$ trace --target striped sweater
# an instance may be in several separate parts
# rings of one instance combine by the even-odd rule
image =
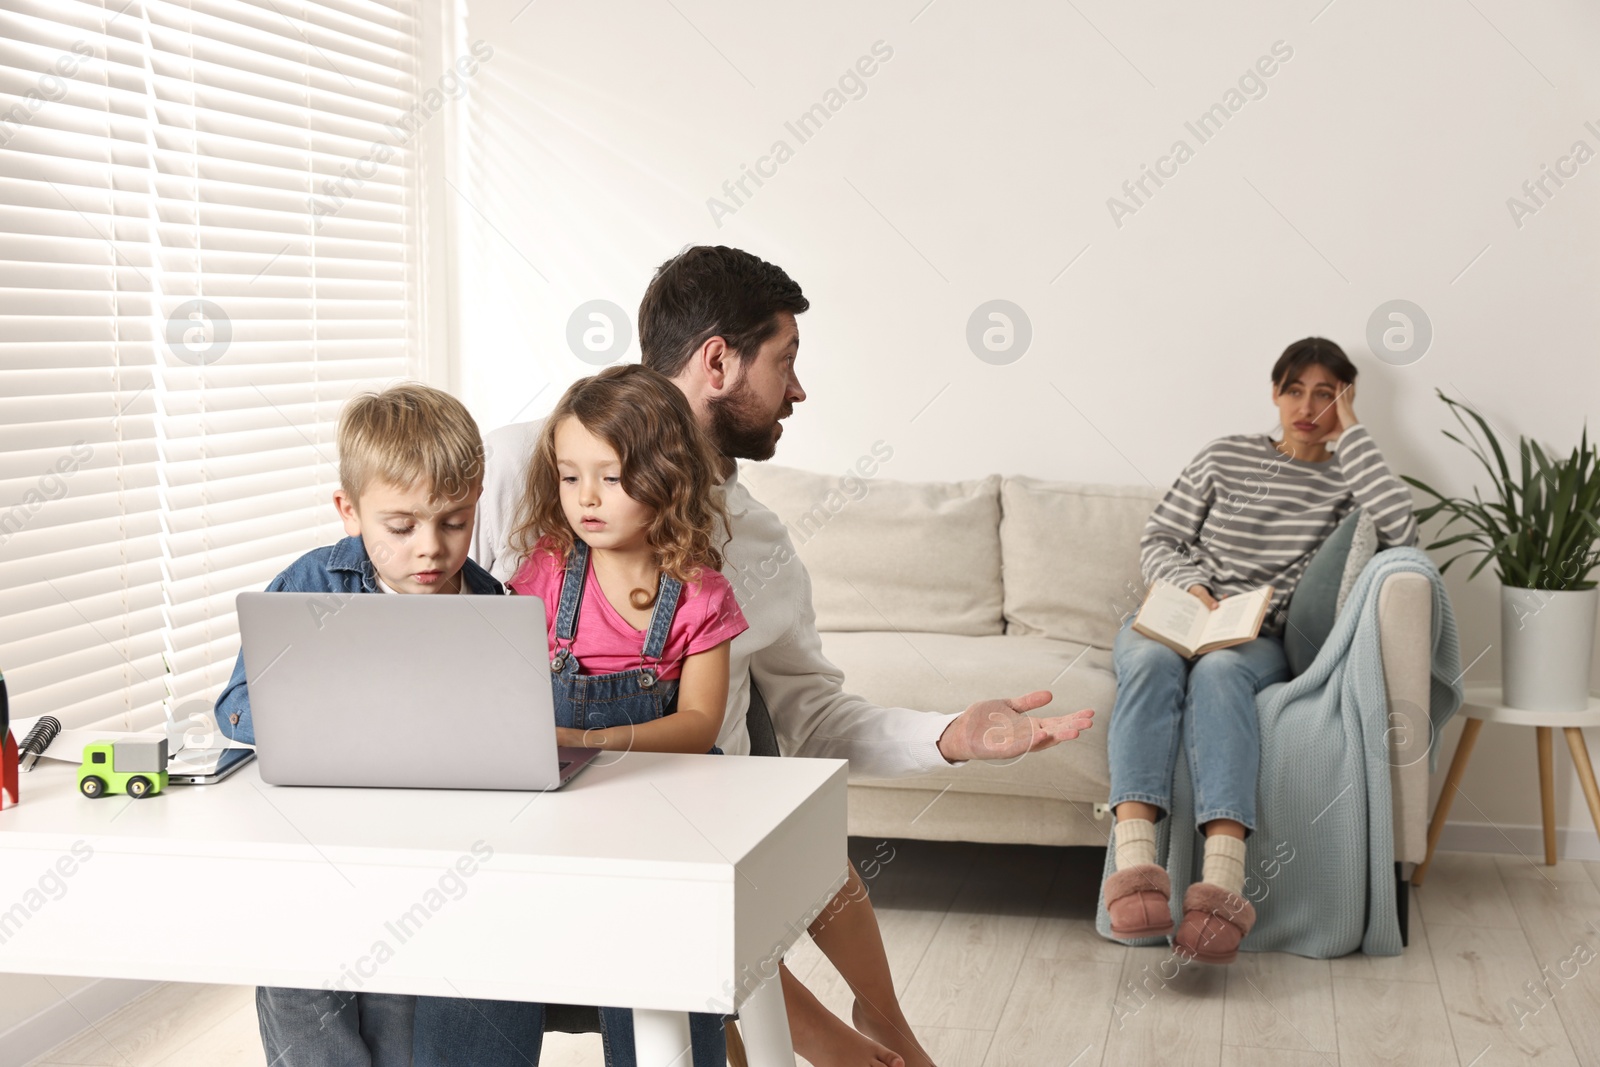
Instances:
[[[1415,545],[1417,536],[1410,489],[1391,473],[1363,423],[1350,426],[1330,448],[1338,450],[1321,463],[1295,459],[1278,452],[1268,434],[1238,434],[1217,439],[1208,444],[1185,469],[1151,514],[1141,539],[1141,568],[1146,584],[1165,579],[1185,589],[1199,583],[1219,597],[1271,584],[1275,593],[1260,632],[1280,637],[1285,627],[1288,600],[1316,549],[1348,513],[1360,506],[1373,518],[1381,548]]]

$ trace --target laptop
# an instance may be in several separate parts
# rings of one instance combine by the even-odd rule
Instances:
[[[510,790],[556,790],[597,756],[599,749],[557,748],[544,602],[536,596],[430,596],[245,592],[236,600],[261,779],[274,785]]]

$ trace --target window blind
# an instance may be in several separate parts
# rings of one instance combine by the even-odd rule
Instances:
[[[17,716],[54,713],[66,724],[138,729],[193,700],[211,700],[228,678],[238,646],[233,597],[266,582],[300,553],[343,536],[330,503],[337,476],[334,428],[345,398],[416,372],[419,323],[418,163],[403,118],[417,98],[417,14],[412,0],[6,0],[0,15],[0,501],[0,658]]]

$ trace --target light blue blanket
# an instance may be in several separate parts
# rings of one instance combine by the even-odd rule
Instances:
[[[1322,650],[1304,675],[1263,689],[1257,696],[1261,743],[1257,828],[1247,840],[1245,895],[1257,910],[1257,924],[1239,947],[1248,951],[1282,951],[1313,958],[1339,957],[1359,949],[1370,955],[1399,955],[1402,949],[1396,905],[1391,786],[1391,725],[1384,681],[1378,622],[1378,599],[1385,577],[1400,570],[1425,574],[1432,582],[1429,769],[1436,770],[1439,733],[1463,701],[1457,625],[1437,567],[1421,549],[1406,547],[1380,551],[1362,571]],[[1193,792],[1185,756],[1179,754],[1171,813],[1157,824],[1158,863],[1163,855],[1173,888],[1174,923],[1181,921],[1183,890],[1199,876],[1205,840],[1193,827]],[[1110,939],[1110,924],[1102,893],[1096,921],[1099,934]],[[1127,941],[1139,945],[1163,944],[1165,937]],[[1105,877],[1114,872],[1114,853],[1108,848]],[[1421,715],[1413,714],[1412,728],[1420,728]],[[1170,834],[1175,825],[1191,832]]]

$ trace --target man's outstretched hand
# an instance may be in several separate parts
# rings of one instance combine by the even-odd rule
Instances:
[[[1042,689],[1011,699],[993,699],[974,703],[948,725],[938,741],[939,752],[950,762],[978,759],[1006,759],[1050,747],[1062,741],[1071,740],[1092,726],[1093,709],[1084,709],[1068,715],[1036,719],[1025,714],[1050,702],[1053,694]]]

